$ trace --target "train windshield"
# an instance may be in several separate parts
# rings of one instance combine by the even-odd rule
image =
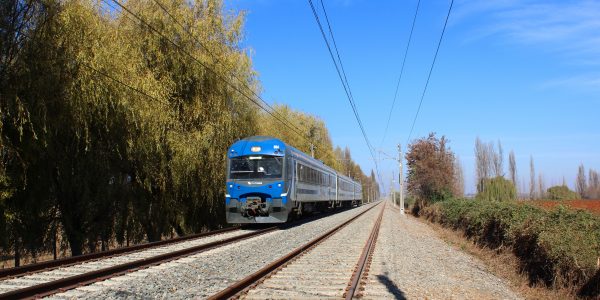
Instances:
[[[251,155],[249,156],[244,156],[232,158],[230,162],[229,179],[273,179],[282,178],[283,166],[284,157],[261,155]]]

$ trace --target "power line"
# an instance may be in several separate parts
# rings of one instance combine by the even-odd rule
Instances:
[[[171,12],[158,0],[153,0],[163,11],[193,39],[212,57],[215,62],[214,64],[218,63],[223,65],[228,66],[226,63],[222,63],[218,56],[214,53],[201,41],[197,37],[193,35],[189,29],[179,22]],[[241,79],[234,73],[232,76],[234,78],[248,90],[258,99],[272,111],[284,119],[286,118],[279,113],[268,103],[259,95],[251,88],[249,87],[245,81]],[[299,128],[288,119],[289,124],[299,131],[303,130]],[[224,53],[220,53],[221,55]]]
[[[339,52],[328,16],[326,9],[324,5],[323,0],[320,0],[321,6],[323,10],[330,35],[334,45],[334,47],[339,64],[340,69],[337,66],[335,59],[332,54],[331,48],[325,35],[322,28],[318,15],[315,10],[311,0],[309,0],[318,25],[319,25],[320,29],[333,61],[339,76],[339,70],[341,69],[343,77],[343,81],[340,75],[340,79],[347,89],[347,95],[352,108],[362,133],[364,137],[370,152],[372,158],[373,158],[377,174],[381,182],[381,179],[378,167],[378,162],[375,158],[373,147],[369,139],[359,114],[350,86],[349,82],[347,78]]]
[[[112,76],[105,72],[99,70],[95,68],[88,64],[82,63],[79,64],[105,77],[126,87],[131,90],[136,92],[152,100],[160,103],[165,105],[169,105],[169,103],[150,95],[144,91],[138,88],[132,86]]]
[[[422,105],[423,101],[429,82],[437,57],[442,41],[452,9],[454,0],[451,0],[450,4],[442,31],[440,36],[435,54],[432,62],[426,82],[420,100],[419,105],[412,123],[411,129],[407,139],[406,144],[407,146],[411,136]]]
[[[164,35],[165,34],[155,28],[139,16],[123,5],[117,0],[110,0],[113,2],[151,30],[151,31],[160,36],[184,54],[190,57],[193,61],[197,63],[218,77],[224,82],[231,87],[236,91],[273,117],[273,118],[277,120],[290,129],[295,132],[305,140],[310,143],[311,143],[303,134],[283,120],[282,120],[267,109],[261,105],[254,99],[242,91],[236,86],[230,82],[222,75],[217,72],[213,69],[209,67],[204,63],[190,53],[184,49],[178,44]],[[109,5],[108,0],[101,0]]]
[[[381,182],[381,178],[379,174],[378,165],[377,161],[373,152],[373,148],[369,140],[361,120],[356,106],[351,95],[350,87],[346,79],[345,72],[342,72],[341,68],[343,68],[341,58],[339,61],[340,66],[339,67],[332,50],[322,25],[320,21],[319,17],[312,0],[308,0],[310,6],[325,43],[330,55],[331,59],[332,59],[339,78],[342,83],[345,93],[353,111],[358,124],[366,143],[373,161],[374,161],[376,170]],[[333,35],[330,24],[327,17],[326,19],[332,40],[334,40]],[[339,53],[336,46],[335,48],[337,57],[340,58]],[[326,15],[326,11],[324,6],[321,0],[322,7]]]
[[[324,6],[324,4],[322,0],[320,0],[321,6],[323,10],[326,21],[328,28],[329,33],[333,43],[335,52],[336,52],[338,62],[340,66],[343,75],[344,81],[343,79],[343,84],[345,84],[348,89],[349,94],[351,99],[352,99],[351,104],[352,105],[354,109],[356,109],[356,105],[355,104],[353,95],[350,88],[349,82],[347,78],[343,64],[340,56],[335,38],[329,21],[328,15]],[[361,125],[362,127],[362,122],[359,121]]]
[[[418,0],[414,15],[412,24],[409,36],[402,63],[399,77],[397,83],[392,104],[389,113],[383,137],[380,146],[384,143],[388,130],[396,100],[404,69],[408,51],[410,46],[417,17],[420,4],[420,0]]]

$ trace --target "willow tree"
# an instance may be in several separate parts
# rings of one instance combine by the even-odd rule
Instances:
[[[162,1],[134,0],[127,3],[129,9],[138,15],[144,22],[122,15],[120,19],[123,34],[134,46],[134,56],[140,60],[138,73],[156,80],[147,88],[155,88],[159,96],[168,102],[167,107],[150,107],[142,112],[154,117],[141,119],[128,150],[132,168],[134,186],[139,190],[139,199],[134,206],[150,240],[154,240],[167,233],[173,228],[180,233],[218,226],[222,223],[224,207],[223,201],[224,187],[225,155],[228,146],[237,138],[255,133],[256,108],[249,99],[259,90],[250,59],[239,45],[243,23],[243,14],[232,15],[224,14],[221,1],[199,1],[191,3],[177,0]]]
[[[174,231],[185,232],[220,226],[226,149],[235,138],[256,133],[254,118],[258,113],[242,93],[254,93],[258,87],[249,57],[239,47],[243,16],[224,14],[220,1],[189,3],[181,1],[164,1],[169,13],[158,10],[154,1],[128,1],[128,9],[149,24],[142,24],[125,11],[104,13],[92,0],[40,1],[39,13],[25,20],[28,38],[2,80],[2,161],[7,180],[2,180],[3,190],[15,190],[1,202],[3,216],[0,220],[8,241],[4,247],[21,254],[21,249],[43,250],[48,244],[49,224],[59,219],[73,255],[81,254],[84,250],[95,251],[99,240],[104,247],[115,234],[119,243],[130,238],[156,240]],[[184,22],[184,27],[179,27],[169,14]]]

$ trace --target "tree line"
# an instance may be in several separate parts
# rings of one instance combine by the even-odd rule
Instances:
[[[587,180],[584,165],[580,164],[575,184],[575,191],[570,190],[564,177],[561,184],[547,187],[545,178],[542,172],[538,172],[537,177],[533,156],[530,156],[529,165],[529,181],[528,190],[524,183],[519,187],[516,162],[514,151],[510,150],[509,157],[508,174],[504,174],[503,162],[504,161],[502,144],[499,140],[496,147],[493,142],[484,143],[477,137],[475,143],[476,173],[477,191],[479,195],[487,186],[497,190],[485,198],[494,197],[501,199],[508,199],[527,198],[531,200],[538,199],[563,200],[572,199],[596,199],[600,198],[600,182],[597,172],[593,169],[589,169],[589,175]]]
[[[536,178],[533,156],[530,157],[530,173],[529,190],[523,184],[520,191],[515,153],[511,150],[508,155],[508,165],[505,170],[505,158],[504,149],[501,142],[483,142],[477,136],[474,149],[475,155],[476,199],[491,201],[515,200],[519,198],[561,200],[586,198],[591,199],[600,199],[600,180],[597,172],[589,168],[587,179],[584,165],[579,166],[576,182],[576,191],[569,189],[564,178],[562,184],[546,187],[544,177],[541,171]],[[460,161],[448,145],[448,141],[445,136],[437,137],[435,133],[431,133],[426,137],[412,141],[405,156],[407,167],[407,189],[409,193],[416,201],[413,207],[413,212],[418,214],[423,207],[435,202],[464,196],[464,176]]]
[[[253,135],[274,135],[310,154],[310,146],[248,99],[260,92],[260,83],[247,50],[239,46],[243,35],[244,16],[242,12],[225,11],[220,0],[189,1],[177,0],[128,0],[123,10],[113,3],[88,0],[6,0],[0,7],[0,252],[14,256],[15,265],[19,265],[22,254],[34,258],[41,253],[55,253],[68,249],[72,256],[106,249],[117,244],[122,245],[224,227],[224,185],[227,147],[238,139]],[[325,124],[318,118],[278,105],[275,110],[300,127],[310,129],[308,135],[313,142],[317,156],[341,172],[362,181],[364,185],[378,186],[374,176],[366,176],[352,159],[349,150],[334,149]]]

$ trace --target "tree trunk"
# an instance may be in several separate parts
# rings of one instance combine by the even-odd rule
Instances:
[[[19,267],[20,265],[20,249],[19,244],[17,241],[15,244],[14,267]]]
[[[70,237],[69,240],[69,244],[71,251],[71,256],[78,256],[82,254],[82,242],[72,237]]]
[[[57,258],[57,238],[56,225],[54,226],[53,243],[53,259],[56,260]]]

